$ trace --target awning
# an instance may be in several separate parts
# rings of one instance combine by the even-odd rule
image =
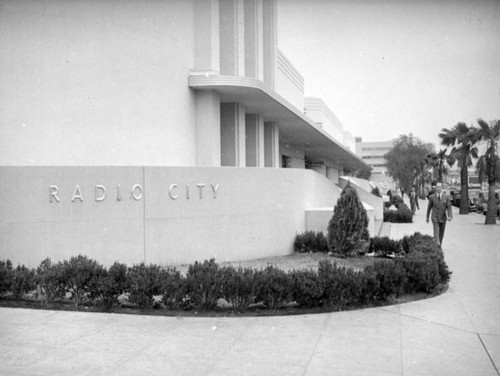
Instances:
[[[342,165],[345,169],[369,171],[371,168],[358,156],[349,150],[316,125],[311,120],[263,82],[254,78],[235,76],[228,76],[196,73],[189,76],[189,87],[198,90],[212,90],[220,94],[221,103],[232,102],[242,103],[247,113],[257,113],[262,115],[266,121],[272,121],[279,125],[280,139],[284,142],[300,149],[310,158],[314,160],[323,160],[336,162]]]

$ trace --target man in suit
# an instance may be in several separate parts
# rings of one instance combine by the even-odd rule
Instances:
[[[427,224],[429,221],[429,217],[432,211],[431,219],[433,224],[434,238],[438,245],[442,246],[443,239],[445,230],[446,222],[452,220],[452,213],[451,202],[449,196],[443,193],[442,183],[436,183],[436,192],[429,197],[426,218]]]

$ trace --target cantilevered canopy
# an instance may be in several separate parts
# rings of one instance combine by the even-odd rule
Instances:
[[[352,170],[370,170],[369,166],[360,158],[331,137],[281,96],[260,80],[246,77],[203,74],[191,74],[189,78],[189,87],[198,90],[212,90],[218,92],[221,98],[221,103],[230,102],[237,102],[243,105],[247,113],[257,113],[262,115],[266,121],[271,121],[278,124],[281,138],[287,143],[295,146],[304,151],[306,155],[314,160],[323,160],[337,162],[347,169]]]

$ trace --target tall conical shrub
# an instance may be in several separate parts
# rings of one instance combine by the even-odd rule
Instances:
[[[366,253],[369,244],[368,219],[367,213],[355,189],[348,183],[342,191],[334,209],[333,215],[328,226],[328,245],[331,252],[343,257],[352,257],[361,255]]]

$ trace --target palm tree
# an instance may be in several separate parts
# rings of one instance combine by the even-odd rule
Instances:
[[[487,208],[488,206],[485,222],[485,224],[496,224],[496,218],[497,206],[495,198],[495,192],[496,184],[500,179],[500,166],[499,157],[497,153],[498,145],[498,141],[500,137],[500,119],[489,124],[481,119],[478,119],[478,123],[480,127],[478,130],[479,139],[487,142],[485,153],[480,157],[476,165],[479,173],[480,181],[488,180],[488,197]]]
[[[443,175],[448,175],[448,166],[452,166],[455,161],[451,156],[446,154],[448,149],[442,149],[438,152],[433,152],[426,155],[425,162],[433,171],[434,177],[438,182],[443,182]]]
[[[451,158],[458,161],[460,169],[461,190],[461,194],[459,214],[468,214],[470,210],[468,194],[468,168],[473,165],[473,158],[478,158],[476,144],[478,136],[477,129],[473,127],[468,127],[464,122],[459,122],[452,129],[443,128],[439,135],[442,144],[448,147],[453,146],[450,155]]]

